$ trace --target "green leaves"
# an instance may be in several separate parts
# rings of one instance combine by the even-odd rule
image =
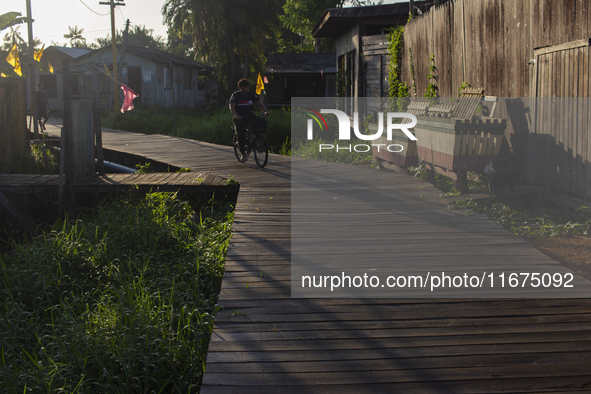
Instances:
[[[588,210],[572,210],[563,206],[556,205],[549,202],[542,193],[537,198],[525,197],[511,197],[501,202],[491,200],[475,202],[471,200],[451,204],[452,209],[470,209],[477,213],[484,213],[494,222],[519,236],[530,236],[553,237],[562,235],[591,234],[591,215]]]
[[[399,98],[397,101],[391,100],[391,110],[396,111],[406,109],[406,100],[405,98],[410,96],[410,88],[407,83],[403,82],[401,78],[402,52],[404,41],[404,26],[398,26],[391,29],[388,35],[389,42],[388,49],[390,57],[389,72],[389,89],[388,93],[390,98]]]
[[[4,301],[0,306],[0,371],[7,392],[17,392],[26,386],[34,392],[96,392],[120,392],[122,387],[131,392],[195,392],[199,386],[216,307],[215,302],[220,289],[223,264],[230,234],[232,215],[214,204],[197,208],[208,212],[198,224],[191,220],[196,214],[190,206],[172,194],[153,193],[140,200],[133,196],[100,206],[97,216],[73,222],[56,222],[51,232],[31,245],[17,246],[11,256],[0,256],[0,296]]]
[[[0,31],[15,25],[18,24],[23,23],[27,21],[27,17],[20,17],[22,13],[18,12],[9,12],[4,14],[0,15]]]

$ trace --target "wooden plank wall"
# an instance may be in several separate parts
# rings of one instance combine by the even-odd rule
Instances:
[[[422,96],[429,83],[429,58],[433,54],[439,77],[438,86],[441,97],[456,97],[463,82],[486,87],[486,95],[504,97],[589,97],[590,47],[562,50],[540,56],[537,63],[532,62],[535,58],[535,49],[591,38],[591,0],[566,0],[559,2],[552,0],[452,0],[431,10],[409,22],[405,29],[402,79],[412,84],[408,52],[408,48],[412,48],[417,95]],[[551,108],[539,107],[537,115],[532,113],[537,125],[546,124],[543,128],[531,129],[522,122],[519,127],[509,124],[507,131],[507,141],[528,141],[521,154],[526,157],[524,167],[530,182],[547,184],[582,197],[591,197],[591,143],[588,101],[579,101],[570,106],[564,100],[555,102]],[[495,116],[507,116],[507,109],[501,104]],[[542,161],[534,155],[545,155]]]
[[[24,85],[21,78],[0,78],[0,173],[8,169],[11,163],[18,159],[24,150],[26,137],[25,116],[25,92]]]
[[[389,88],[388,80],[389,72],[389,64],[388,35],[378,35],[363,37],[363,65],[365,92],[365,97],[387,97]]]
[[[95,167],[95,153],[93,129],[92,107],[90,101],[82,100],[72,101],[72,113],[74,157],[74,179],[77,180],[92,175]]]

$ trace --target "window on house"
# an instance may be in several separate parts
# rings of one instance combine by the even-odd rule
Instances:
[[[57,98],[57,84],[56,75],[52,74],[53,75],[40,75],[39,78],[39,82],[43,83],[44,86],[44,90],[48,93],[48,97],[51,98]]]
[[[191,82],[192,70],[189,68],[185,68],[184,72],[183,85],[185,90],[191,90]]]
[[[172,67],[164,67],[164,85],[165,89],[171,89],[172,87]]]

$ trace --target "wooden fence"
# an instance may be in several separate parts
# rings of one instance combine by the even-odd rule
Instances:
[[[93,115],[92,102],[88,100],[77,100],[72,102],[73,146],[74,150],[73,154],[74,168],[74,179],[77,180],[93,174],[95,171],[95,147],[93,123]]]
[[[409,22],[405,28],[402,79],[412,85],[408,48],[411,48],[418,96],[422,96],[429,83],[429,59],[432,55],[437,69],[439,94],[443,97],[456,97],[463,82],[485,87],[487,96],[524,98],[531,97],[589,97],[590,86],[591,0],[453,0],[434,8]],[[562,106],[559,120],[547,118],[551,113],[547,109],[548,102],[521,100],[524,113],[518,114],[512,109],[500,104],[496,116],[510,119],[505,136],[514,152],[524,158],[522,169],[531,183],[544,183],[579,196],[591,198],[591,123],[588,100]]]
[[[25,94],[24,85],[21,78],[0,78],[0,173],[6,171],[14,161],[19,159],[24,150],[26,142],[25,111]]]

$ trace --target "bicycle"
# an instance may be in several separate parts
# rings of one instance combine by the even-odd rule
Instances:
[[[254,152],[254,158],[259,168],[264,168],[268,160],[268,151],[266,141],[263,135],[267,130],[267,118],[262,115],[249,118],[249,124],[245,138],[245,144],[244,149],[246,157],[252,152]],[[240,151],[238,139],[238,134],[235,130],[233,140],[234,152],[236,157],[240,162],[242,155]]]

